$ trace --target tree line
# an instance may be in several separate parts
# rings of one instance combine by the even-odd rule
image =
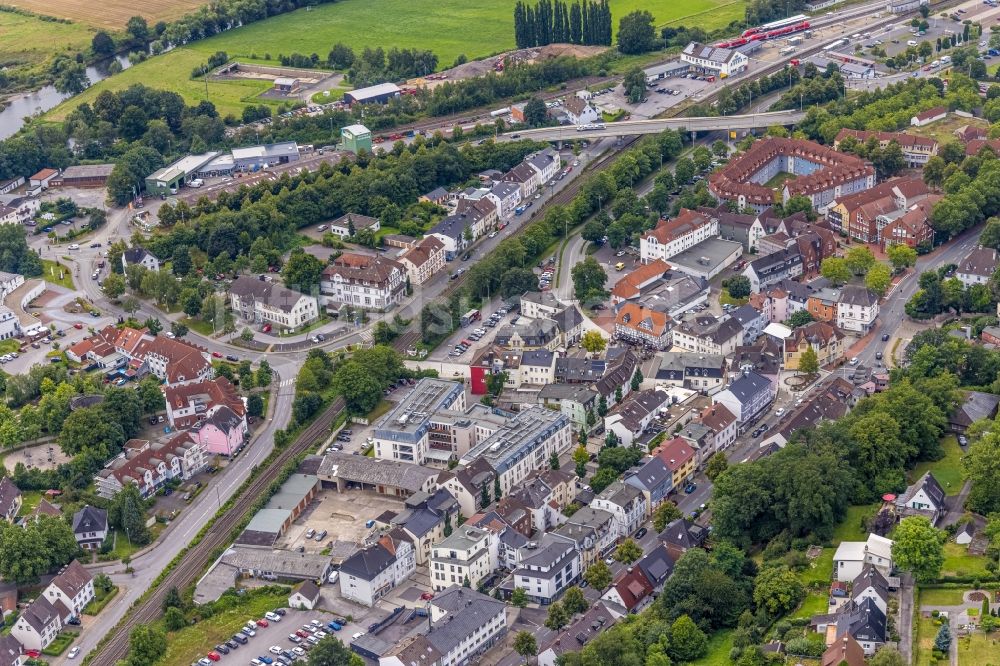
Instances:
[[[612,45],[612,20],[610,8],[607,0],[576,0],[571,4],[563,0],[538,0],[534,6],[518,0],[513,11],[515,42],[518,48],[526,48],[546,45],[552,43],[569,43],[585,45]]]

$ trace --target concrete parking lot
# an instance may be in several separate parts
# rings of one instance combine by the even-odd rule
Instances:
[[[304,547],[306,552],[319,553],[335,541],[359,544],[373,531],[365,526],[366,522],[376,518],[385,511],[400,512],[404,506],[402,501],[371,492],[352,490],[341,494],[331,490],[322,492],[278,542],[278,546],[290,550]],[[325,529],[328,533],[321,543],[305,537],[306,533],[311,529],[318,533]]]

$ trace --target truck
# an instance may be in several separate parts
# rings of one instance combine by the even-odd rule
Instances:
[[[795,52],[797,47],[793,46],[787,46],[789,47],[782,48],[779,52],[780,55],[790,55],[790,54]]]
[[[504,107],[499,109],[492,111],[490,113],[491,118],[497,118],[503,116],[508,115],[511,111],[510,107]]]

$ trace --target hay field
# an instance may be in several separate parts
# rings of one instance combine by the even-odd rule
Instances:
[[[143,16],[151,24],[160,20],[171,21],[207,2],[203,0],[144,0],[140,2],[125,0],[102,0],[98,2],[91,0],[16,0],[12,5],[35,13],[69,19],[93,27],[116,31],[123,30],[128,19],[137,15]]]

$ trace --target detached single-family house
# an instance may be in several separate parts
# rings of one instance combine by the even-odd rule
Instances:
[[[949,430],[958,433],[964,433],[972,423],[984,419],[992,419],[996,417],[1000,403],[1000,396],[976,391],[968,391],[963,401],[953,412],[949,417]]]
[[[74,514],[72,526],[75,539],[80,547],[84,550],[98,550],[108,534],[108,518],[106,510],[87,505]]]
[[[159,259],[149,251],[141,247],[133,247],[124,251],[122,255],[122,267],[125,272],[129,265],[140,265],[151,271],[159,271],[160,265]]]
[[[916,515],[927,517],[932,525],[936,525],[938,521],[947,511],[945,492],[931,472],[926,472],[917,482],[909,486],[903,494],[896,498],[897,515],[901,518]]]
[[[320,589],[313,580],[307,580],[299,583],[293,588],[288,600],[289,607],[293,609],[308,610],[312,610],[316,608],[320,600]]]
[[[29,605],[18,617],[10,632],[11,636],[18,640],[25,649],[41,650],[48,646],[55,638],[63,626],[61,619],[63,615],[43,594]],[[64,606],[63,611],[67,610]]]

